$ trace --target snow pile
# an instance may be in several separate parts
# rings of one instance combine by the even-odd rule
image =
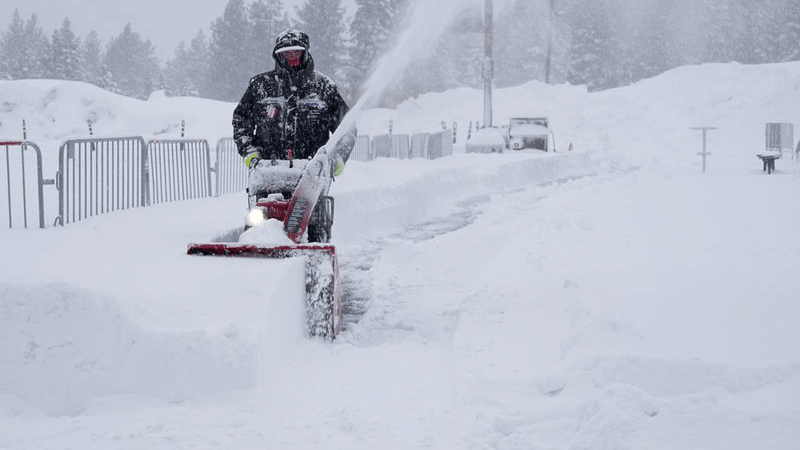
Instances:
[[[237,243],[246,244],[268,246],[272,246],[293,245],[294,243],[288,237],[283,228],[283,222],[273,219],[263,220],[263,216],[259,211],[257,214],[262,218],[263,222],[257,223],[255,227],[250,228],[240,235]]]
[[[242,336],[240,330],[233,326],[213,335],[201,330],[190,332],[158,331],[141,327],[120,311],[113,299],[81,289],[59,284],[23,285],[3,283],[0,287],[0,321],[3,325],[0,335],[0,369],[3,394],[12,394],[51,415],[76,414],[90,406],[95,398],[114,394],[141,395],[168,402],[182,401],[202,393],[225,389],[252,387],[256,376],[256,354],[252,336]],[[14,415],[13,411],[0,409],[3,415]]]
[[[49,80],[19,80],[15,81],[0,81],[0,96],[3,100],[0,110],[0,138],[5,139],[22,139],[24,119],[28,139],[37,143],[44,150],[56,150],[60,139],[89,137],[89,121],[94,135],[102,137],[137,136],[167,138],[178,138],[181,134],[181,123],[185,124],[186,137],[208,139],[213,144],[221,137],[231,136],[230,123],[234,104],[194,98],[169,98],[158,92],[154,93],[147,101],[133,99],[109,92],[87,83]]]

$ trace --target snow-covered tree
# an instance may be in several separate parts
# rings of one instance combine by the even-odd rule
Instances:
[[[210,45],[209,78],[207,93],[210,98],[229,101],[237,101],[245,90],[248,80],[255,74],[250,71],[252,55],[248,53],[248,31],[249,27],[244,0],[229,0],[222,17],[216,19],[212,26],[212,33]]]
[[[241,68],[250,76],[270,70],[273,66],[272,50],[275,44],[275,40],[278,35],[289,27],[289,20],[280,0],[256,0],[248,7],[248,14],[247,39],[246,43],[247,65]]]
[[[80,39],[74,33],[71,28],[71,23],[67,17],[63,22],[61,28],[54,31],[52,35],[49,56],[45,65],[48,70],[48,77],[64,80],[80,80],[84,78],[83,72],[84,68],[82,64]]]
[[[2,42],[0,42],[0,54],[3,76],[10,79],[22,79],[39,78],[44,75],[43,62],[49,42],[40,25],[36,14],[32,14],[27,22],[23,22],[18,11],[16,9],[12,16],[12,21],[7,30],[2,35]]]
[[[12,16],[12,20],[7,30],[2,33],[0,44],[0,75],[2,78],[13,79],[19,78],[24,71],[25,63],[25,56],[22,50],[25,46],[25,30],[24,23],[17,9]]]
[[[138,33],[132,31],[130,24],[126,24],[122,33],[111,40],[105,53],[104,62],[109,78],[110,83],[106,88],[119,94],[142,99],[147,98],[160,83],[161,75],[158,61],[154,53],[154,48],[149,40],[143,40]]]
[[[569,23],[572,31],[570,46],[567,79],[572,84],[585,84],[591,90],[609,87],[614,85],[612,55],[613,51],[611,47],[612,25],[605,2],[600,1],[587,4],[580,2],[573,3],[567,11]]]
[[[85,39],[81,48],[81,59],[83,67],[83,76],[82,80],[100,87],[105,85],[104,81],[106,71],[103,65],[103,58],[100,39],[95,31],[91,31]]]
[[[305,2],[297,11],[300,20],[299,27],[309,35],[316,69],[331,77],[337,82],[344,79],[343,67],[346,56],[346,35],[345,11],[340,0],[305,0]]]
[[[545,81],[545,66],[547,49],[549,6],[547,2],[532,2],[528,0],[514,0],[510,7],[504,10],[495,20],[495,42],[494,49],[495,71],[495,82],[498,87],[517,85],[535,79]]]
[[[165,90],[169,95],[178,96],[202,96],[207,80],[209,53],[207,39],[201,29],[187,48],[182,41],[178,47],[172,60],[167,61],[165,71]]]
[[[369,76],[373,65],[377,60],[389,47],[399,26],[399,21],[403,16],[403,10],[406,3],[396,0],[356,0],[357,9],[350,26],[351,47],[349,51],[349,63],[347,81],[348,90],[354,98],[358,96],[361,89],[361,85]]]

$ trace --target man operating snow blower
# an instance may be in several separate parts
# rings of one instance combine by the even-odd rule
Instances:
[[[189,244],[187,254],[281,259],[301,258],[305,261],[306,325],[308,335],[332,339],[339,333],[342,314],[341,287],[335,246],[329,244],[333,219],[333,199],[327,195],[333,178],[341,173],[355,143],[355,127],[338,130],[349,109],[332,80],[314,70],[314,63],[309,51],[309,37],[301,31],[289,30],[278,35],[272,55],[275,62],[274,70],[254,76],[233,114],[234,138],[240,153],[249,169],[248,198],[250,209],[245,220],[245,231],[233,242],[220,242]],[[274,301],[292,301],[286,297]]]
[[[304,165],[319,152],[339,126],[349,109],[332,80],[314,69],[314,62],[309,50],[310,46],[308,34],[297,30],[286,30],[278,36],[272,54],[275,63],[274,69],[253,77],[233,114],[233,136],[240,154],[251,171],[249,193],[252,207],[260,198],[290,198],[298,179],[291,176],[292,171],[283,169]],[[332,200],[327,195],[328,186],[323,186],[309,223],[307,238],[309,242],[328,242],[332,223]],[[332,176],[340,175],[355,143],[356,132],[354,127],[345,133],[325,151]],[[275,179],[285,179],[276,186]]]

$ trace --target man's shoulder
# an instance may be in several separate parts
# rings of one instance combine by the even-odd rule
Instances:
[[[333,79],[329,77],[321,72],[314,70],[314,82],[320,85],[329,86],[335,88],[336,84]]]
[[[271,70],[256,75],[251,78],[249,82],[252,84],[253,83],[265,84],[266,83],[275,82],[276,76],[275,70]]]

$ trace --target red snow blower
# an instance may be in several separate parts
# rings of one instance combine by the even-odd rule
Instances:
[[[285,245],[264,245],[229,242],[190,244],[186,253],[193,255],[207,255],[237,257],[292,258],[299,257],[305,259],[306,323],[309,336],[320,337],[331,340],[339,333],[342,312],[340,280],[335,247],[329,244],[333,217],[333,199],[327,195],[332,181],[332,171],[326,149],[322,147],[311,160],[263,160],[249,173],[248,202],[251,208],[245,220],[244,234],[252,231],[272,219],[282,222],[284,232],[292,243]]]

